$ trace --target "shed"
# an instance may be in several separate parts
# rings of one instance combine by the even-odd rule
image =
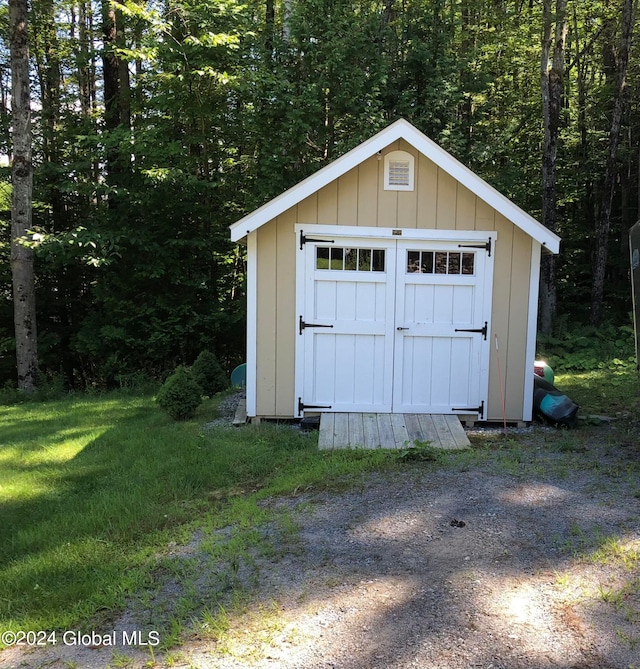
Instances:
[[[247,415],[252,418],[302,418],[306,413],[337,412],[457,414],[467,420],[502,421],[502,390],[507,421],[531,421],[541,251],[559,252],[559,238],[406,121],[399,120],[231,226],[231,240],[247,244]]]

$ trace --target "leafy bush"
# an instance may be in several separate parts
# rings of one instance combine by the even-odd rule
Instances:
[[[598,328],[590,326],[580,326],[564,329],[553,336],[538,336],[538,356],[548,362],[555,372],[590,371],[601,369],[617,369],[635,364],[633,327],[626,326],[617,327],[608,323]]]
[[[192,372],[180,365],[171,376],[169,376],[159,391],[155,402],[175,420],[187,420],[194,417],[197,408],[202,400],[202,388],[193,377]]]
[[[212,396],[221,391],[229,387],[229,381],[226,374],[215,355],[209,351],[202,351],[192,366],[192,371],[193,377],[202,389],[205,395]]]

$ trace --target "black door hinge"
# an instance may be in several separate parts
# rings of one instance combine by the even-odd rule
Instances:
[[[303,320],[302,316],[299,316],[299,334],[301,335],[305,328],[334,328],[333,324],[321,324],[307,323]]]
[[[305,405],[302,401],[301,396],[298,399],[298,415],[302,414],[305,410],[310,409],[331,409],[331,405]]]
[[[485,341],[487,340],[488,323],[485,321],[483,328],[475,329],[455,329],[455,332],[463,332],[478,333],[482,334]]]
[[[492,246],[492,239],[490,238],[486,243],[475,245],[470,245],[458,244],[458,248],[482,249],[487,250],[489,257],[491,256]]]
[[[335,243],[335,240],[328,240],[313,238],[305,236],[303,231],[301,229],[300,234],[300,249],[302,250],[304,245],[308,242],[320,242],[324,243],[331,244]]]
[[[479,406],[472,408],[452,408],[451,411],[461,411],[480,414],[479,415],[481,419],[484,417],[484,399]]]

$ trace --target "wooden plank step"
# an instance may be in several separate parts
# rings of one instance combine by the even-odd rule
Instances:
[[[234,426],[238,427],[246,424],[247,420],[246,399],[242,398],[239,401],[232,423]]]
[[[466,433],[460,421],[456,415],[445,415],[445,420],[450,431],[455,444],[454,448],[469,448],[471,445]]]
[[[364,447],[370,449],[376,449],[381,447],[381,440],[379,434],[377,415],[374,413],[365,413],[362,415],[363,421]]]
[[[333,448],[334,440],[334,420],[335,414],[331,413],[322,413],[321,418],[319,432],[318,448],[322,450]]]
[[[412,445],[405,423],[404,414],[391,414],[391,421],[395,442],[395,448],[401,449],[406,448]]]
[[[453,449],[470,448],[470,443],[458,417],[454,415],[407,414],[381,414],[353,412],[349,413],[321,413],[318,447],[322,449],[347,448],[376,448],[399,449],[414,446],[416,442],[427,442],[435,448]]]

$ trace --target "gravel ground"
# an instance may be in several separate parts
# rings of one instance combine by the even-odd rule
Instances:
[[[12,649],[0,654],[0,667],[81,668],[144,666],[213,669],[472,669],[640,669],[640,449],[636,441],[608,426],[589,431],[580,449],[568,436],[569,451],[541,448],[547,433],[539,429],[526,434],[527,448],[511,461],[490,448],[481,464],[444,470],[430,463],[412,462],[393,472],[372,474],[345,490],[312,492],[266,501],[266,506],[288,518],[293,528],[275,558],[256,557],[258,579],[245,606],[230,614],[224,635],[195,632],[178,648],[154,655],[128,647],[55,647],[24,654]],[[130,610],[115,624],[114,629],[141,629],[140,615]],[[176,560],[198,551],[199,536],[187,546],[173,548]],[[200,581],[202,587],[212,587],[211,579]]]

